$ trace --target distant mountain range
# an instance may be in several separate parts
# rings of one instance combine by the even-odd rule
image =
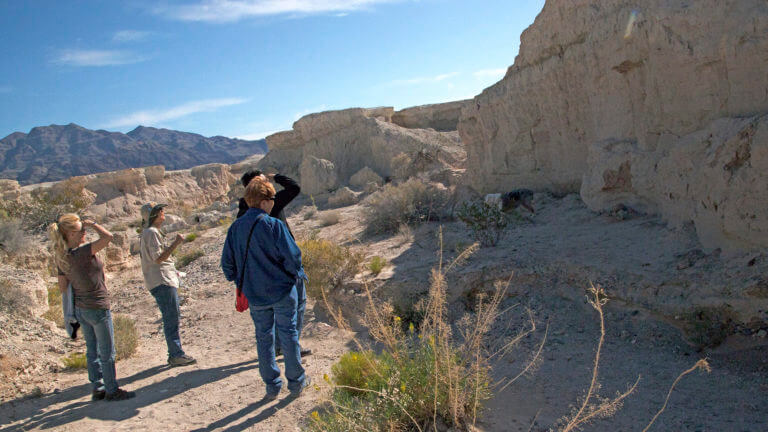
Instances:
[[[71,123],[67,125],[55,125],[33,128],[28,134],[15,132],[0,140],[0,178],[16,179],[22,185],[66,179],[70,177],[108,171],[156,165],[163,165],[169,170],[184,169],[208,163],[234,163],[254,154],[265,154],[267,149],[266,140],[249,141],[218,136],[207,138],[196,134],[171,130],[140,126],[126,134],[101,130],[91,130]]]

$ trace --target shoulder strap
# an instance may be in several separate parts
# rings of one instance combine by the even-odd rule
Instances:
[[[238,296],[242,290],[243,281],[247,264],[247,255],[249,248],[252,235],[255,227],[266,215],[266,213],[262,213],[262,214],[258,216],[256,220],[253,224],[249,232],[248,239],[246,245],[245,254],[243,262],[243,270],[241,274],[237,288]]]

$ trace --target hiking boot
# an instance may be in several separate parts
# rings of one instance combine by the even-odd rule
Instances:
[[[271,393],[267,392],[263,398],[262,400],[265,402],[269,402],[273,401],[277,399],[279,395],[279,391],[276,393]]]
[[[113,393],[109,393],[105,395],[105,400],[110,401],[118,401],[130,399],[136,396],[135,392],[127,391],[119,388]]]
[[[168,364],[173,367],[191,365],[196,363],[196,360],[188,355],[184,354],[176,357],[170,357],[168,360]]]
[[[310,386],[311,384],[311,377],[307,375],[305,375],[305,377],[304,381],[302,385],[299,389],[293,390],[290,391],[290,396],[294,398],[299,397],[304,389]]]
[[[102,389],[100,390],[93,390],[91,400],[94,401],[102,400],[105,398],[106,392],[106,391]]]

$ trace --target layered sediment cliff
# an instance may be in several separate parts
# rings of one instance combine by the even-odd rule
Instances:
[[[580,191],[585,202],[596,211],[623,204],[651,213],[659,213],[673,223],[693,221],[704,246],[738,249],[768,246],[768,215],[758,211],[756,204],[768,200],[766,120],[768,105],[768,3],[760,0],[645,0],[638,2],[623,0],[549,0],[533,25],[522,34],[520,53],[502,81],[480,93],[470,105],[464,107],[458,129],[468,154],[467,180],[478,189],[487,192],[526,187],[563,191]]]

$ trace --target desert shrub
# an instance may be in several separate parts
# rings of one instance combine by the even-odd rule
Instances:
[[[73,352],[68,355],[61,358],[62,363],[64,364],[65,368],[69,370],[87,369],[87,361],[85,353]]]
[[[176,267],[180,269],[185,267],[204,255],[204,251],[197,249],[184,253],[180,253],[177,258]]]
[[[395,237],[396,243],[399,246],[408,243],[412,242],[414,240],[414,236],[413,231],[409,225],[405,224],[401,224],[398,229],[397,233]]]
[[[370,302],[365,317],[371,335],[381,350],[376,352],[366,349],[358,342],[359,350],[345,355],[332,368],[332,377],[323,377],[332,387],[331,400],[321,412],[315,411],[310,414],[310,429],[314,431],[337,431],[360,430],[381,431],[404,430],[431,430],[437,427],[435,421],[460,430],[466,430],[475,422],[484,402],[491,396],[490,351],[497,338],[491,341],[489,335],[490,328],[500,315],[499,306],[505,295],[505,289],[499,284],[493,295],[478,303],[474,314],[461,321],[458,328],[461,337],[454,337],[454,329],[447,319],[447,307],[445,273],[455,266],[458,260],[446,268],[440,267],[433,270],[427,299],[422,303],[423,321],[418,331],[412,323],[404,328],[401,317],[394,315],[392,307],[374,300],[370,291],[365,289]],[[337,312],[331,312],[341,326],[344,322]],[[466,250],[465,255],[471,254],[477,247]],[[532,332],[533,328],[521,336]]]
[[[356,389],[380,389],[386,384],[377,372],[381,365],[379,358],[373,351],[364,351],[360,352],[349,352],[344,354],[337,363],[332,366],[333,382],[344,389],[344,391],[354,394],[360,394],[364,391]]]
[[[0,309],[10,314],[26,313],[33,305],[32,300],[29,296],[24,288],[8,279],[0,279]]]
[[[27,250],[31,247],[31,240],[25,236],[22,228],[22,224],[20,220],[11,218],[0,218],[0,249],[11,255],[21,253]]]
[[[304,211],[303,216],[303,220],[307,220],[313,217],[318,213],[318,210],[314,205],[306,208],[308,209]]]
[[[130,317],[123,315],[116,315],[113,322],[116,354],[116,359],[119,360],[126,359],[132,356],[136,351],[138,344],[138,332],[135,325],[135,321]]]
[[[198,236],[199,235],[195,232],[192,232],[185,237],[185,242],[191,242],[195,240]]]
[[[64,322],[62,306],[62,296],[57,284],[48,288],[47,291],[49,309],[41,316],[44,318],[54,322],[58,328],[64,328]]]
[[[371,260],[368,265],[368,268],[373,275],[378,275],[388,264],[387,260],[379,256],[375,256],[371,258]]]
[[[418,179],[411,179],[401,184],[395,185],[390,183],[368,197],[365,201],[366,206],[364,212],[366,232],[370,234],[395,233],[402,224],[413,225],[417,223],[440,219],[446,216],[449,199],[448,191],[424,182]]]
[[[473,237],[484,246],[495,246],[505,235],[507,226],[511,223],[512,217],[494,205],[490,205],[483,202],[476,202],[472,203],[465,203],[461,205],[457,212],[457,216],[472,232]]]
[[[229,227],[232,223],[234,219],[230,216],[226,216],[221,218],[218,222],[219,226],[223,227],[228,229]]]
[[[302,252],[302,261],[309,280],[307,287],[308,294],[316,298],[322,297],[322,290],[338,288],[344,281],[352,278],[358,272],[363,259],[362,255],[352,252],[349,248],[338,245],[328,240],[320,239],[313,236],[305,240],[299,241],[298,244]]]
[[[725,340],[727,336],[734,334],[736,315],[730,306],[725,305],[723,306],[696,306],[679,314],[680,319],[682,320],[684,333],[690,341],[700,347],[712,347],[717,346]]]
[[[404,180],[408,178],[412,173],[411,169],[412,159],[408,154],[402,152],[392,158],[390,162],[391,171],[394,178],[400,180]]]
[[[84,182],[76,178],[72,178],[61,183],[55,189],[45,189],[39,188],[30,193],[29,197],[22,200],[0,202],[0,209],[6,212],[9,216],[23,221],[24,228],[35,233],[44,232],[48,224],[55,221],[58,216],[64,213],[78,213],[88,206],[92,201],[86,193],[84,187]]]
[[[118,232],[127,231],[129,227],[129,225],[125,223],[118,223],[110,227],[110,231],[114,232]]]
[[[338,224],[340,221],[341,216],[341,212],[337,210],[331,210],[320,213],[319,219],[323,227],[324,226],[328,226]]]

